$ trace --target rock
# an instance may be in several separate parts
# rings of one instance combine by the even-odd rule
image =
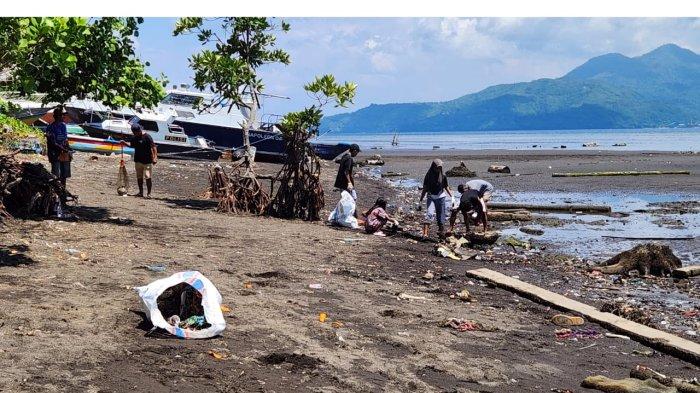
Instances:
[[[430,270],[423,275],[423,279],[428,280],[432,280],[434,277],[434,275]]]
[[[488,172],[493,173],[511,173],[511,171],[509,167],[504,165],[497,165],[493,164],[495,165],[490,165],[488,168]]]
[[[610,393],[678,393],[677,389],[668,387],[652,379],[648,379],[643,381],[635,378],[629,378],[614,380],[601,375],[587,377],[581,384],[583,388],[594,389]]]
[[[531,246],[529,242],[518,239],[512,236],[511,236],[503,240],[503,244],[509,245],[513,247],[520,247],[528,250],[532,247]]]
[[[592,270],[599,270],[603,273],[608,274],[620,274],[626,276],[632,271],[636,271],[644,276],[649,274],[657,276],[665,276],[671,274],[673,270],[682,266],[681,260],[673,254],[672,250],[668,246],[657,243],[641,244],[631,249],[618,254],[605,262],[600,266],[592,268]]]
[[[476,173],[468,169],[463,161],[461,161],[459,165],[454,167],[446,172],[445,173],[446,176],[451,177],[475,177]]]
[[[544,234],[544,230],[539,229],[530,227],[522,227],[518,229],[524,233],[532,235],[536,235],[539,236]]]
[[[469,240],[470,244],[478,244],[489,245],[493,244],[497,241],[500,236],[500,233],[496,231],[487,231],[485,232],[471,232],[466,234],[465,237]]]

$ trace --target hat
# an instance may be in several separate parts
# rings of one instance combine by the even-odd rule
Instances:
[[[131,126],[131,131],[143,131],[143,127],[138,123],[133,123]]]
[[[443,161],[440,159],[434,159],[433,162],[434,165],[440,167],[444,166],[443,165]]]
[[[349,150],[360,152],[361,151],[359,145],[357,144],[351,144]]]

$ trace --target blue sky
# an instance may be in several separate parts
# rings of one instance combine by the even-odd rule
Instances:
[[[602,18],[285,18],[291,25],[291,32],[279,36],[277,45],[290,53],[292,63],[288,66],[272,65],[263,67],[260,72],[269,93],[291,97],[291,100],[265,99],[264,112],[282,114],[312,104],[301,87],[316,75],[331,73],[338,79],[357,82],[358,88],[355,104],[347,110],[355,110],[376,103],[449,100],[496,84],[520,82],[560,76],[592,57],[611,52],[618,52],[628,56],[637,56],[666,43],[673,43],[700,53],[700,19]],[[137,41],[139,57],[150,62],[149,72],[156,75],[163,71],[173,83],[190,83],[192,74],[188,66],[188,57],[201,48],[194,36],[171,37],[176,18],[146,18]],[[329,114],[344,110],[330,109]]]

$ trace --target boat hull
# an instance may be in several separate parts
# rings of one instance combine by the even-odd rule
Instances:
[[[215,149],[195,146],[163,142],[164,141],[155,141],[157,148],[159,158],[172,159],[202,160],[215,161],[221,157],[222,152]],[[132,135],[112,130],[106,129],[94,124],[82,124],[81,126],[91,137],[100,138],[111,138],[117,140],[128,140]]]
[[[175,120],[174,124],[181,126],[187,135],[193,137],[199,136],[213,142],[216,147],[222,149],[237,149],[243,147],[243,132],[240,128],[211,125],[180,120]],[[262,130],[249,131],[249,136],[251,145],[256,147],[256,160],[266,162],[283,162],[286,157],[286,149],[283,136],[280,133]],[[331,160],[349,149],[350,144],[326,144],[312,143],[313,148],[319,157],[326,160]]]
[[[103,154],[122,153],[122,147],[119,141],[111,138],[103,139],[105,138],[96,138],[88,136],[69,134],[68,137],[69,145],[72,150],[85,152],[89,152]],[[123,147],[123,153],[129,155],[133,155],[134,152],[132,148],[128,147]]]

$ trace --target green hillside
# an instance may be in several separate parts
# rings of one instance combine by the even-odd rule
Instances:
[[[431,103],[405,103],[372,105],[351,113],[335,115],[324,119],[322,129],[347,132],[377,131],[528,130],[668,127],[700,124],[700,55],[672,44],[667,44],[639,57],[630,58],[620,54],[608,54],[591,59],[562,77],[555,79],[540,79],[531,82],[492,86],[477,93],[466,95],[450,101]]]

